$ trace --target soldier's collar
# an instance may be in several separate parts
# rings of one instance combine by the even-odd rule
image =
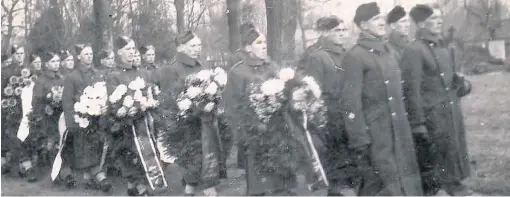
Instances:
[[[54,79],[60,76],[58,72],[59,71],[53,71],[47,70],[43,72],[45,73],[44,74],[48,77]]]
[[[409,43],[409,39],[407,37],[396,31],[392,31],[388,36],[388,41],[391,43],[395,44],[399,46],[404,46]]]
[[[425,41],[432,46],[442,45],[442,40],[440,36],[437,35],[432,33],[428,30],[425,28],[420,28],[416,33],[416,39],[424,40]]]
[[[386,53],[387,51],[386,45],[385,41],[382,40],[382,38],[378,38],[374,36],[367,34],[369,33],[361,32],[357,42],[358,45],[367,49],[371,52]]]
[[[87,67],[86,67],[82,65],[78,65],[79,69],[84,72],[90,71],[95,72],[96,70],[94,66],[92,65],[91,65]]]
[[[345,48],[342,46],[344,45],[336,44],[332,42],[326,38],[324,37],[320,37],[318,41],[319,44],[324,50],[339,54],[343,54],[345,52]]]
[[[269,63],[269,61],[268,60],[264,60],[257,58],[252,57],[249,53],[243,50],[242,49],[239,53],[241,57],[243,62],[247,65],[254,66],[261,66]]]
[[[188,55],[181,52],[178,52],[176,55],[176,60],[186,65],[193,66],[199,65],[198,64],[198,63],[197,59],[192,58],[188,56]]]

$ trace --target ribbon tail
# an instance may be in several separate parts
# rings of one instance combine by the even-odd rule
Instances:
[[[315,147],[315,145],[312,139],[312,137],[309,131],[308,130],[308,117],[305,110],[302,112],[303,116],[303,127],[305,131],[307,140],[312,154],[312,164],[314,172],[319,173],[319,181],[322,181],[326,186],[330,186],[323,166],[319,157],[318,152]]]

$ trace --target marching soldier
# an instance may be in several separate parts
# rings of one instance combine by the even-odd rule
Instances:
[[[354,22],[361,30],[357,43],[345,56],[343,60],[345,83],[342,93],[345,124],[349,147],[355,150],[358,158],[358,167],[362,170],[361,175],[363,176],[358,195],[408,195],[417,196],[422,195],[421,183],[411,131],[405,112],[405,107],[403,101],[400,71],[398,62],[390,51],[384,40],[386,33],[385,21],[376,2],[359,5],[354,16]]]
[[[67,50],[62,50],[59,55],[61,64],[60,65],[60,73],[65,76],[74,70],[75,62],[74,56]]]
[[[323,91],[321,96],[325,99],[328,110],[328,122],[325,134],[317,134],[325,146],[321,156],[326,169],[326,173],[329,180],[330,186],[328,192],[328,196],[337,196],[342,195],[341,190],[343,186],[352,186],[351,182],[353,177],[357,174],[353,152],[347,146],[347,139],[345,136],[344,122],[340,104],[341,98],[341,87],[343,87],[344,71],[342,63],[342,59],[346,51],[343,44],[345,42],[347,30],[344,22],[335,16],[331,16],[318,19],[316,29],[321,35],[318,41],[315,45],[315,50],[310,53],[305,64],[301,70],[304,74],[309,75],[317,79]],[[315,145],[319,146],[320,142]]]
[[[63,105],[65,122],[68,131],[68,135],[72,135],[73,140],[74,160],[73,167],[77,170],[82,173],[85,180],[85,188],[98,188],[106,192],[110,190],[111,185],[106,178],[105,172],[100,169],[101,152],[103,149],[103,144],[100,136],[99,131],[88,132],[78,126],[74,119],[74,104],[81,95],[83,90],[88,86],[93,84],[101,80],[99,71],[92,65],[92,59],[93,55],[91,46],[87,45],[79,44],[75,46],[77,60],[78,60],[77,68],[67,75],[64,81],[64,85],[62,105]],[[91,122],[91,124],[99,124],[96,122]]]
[[[108,76],[116,71],[115,58],[113,51],[102,49],[98,54],[99,64],[98,68],[101,72],[101,78],[106,79],[107,79]]]
[[[404,87],[409,121],[411,125],[413,133],[418,140],[418,150],[426,150],[418,152],[418,157],[422,166],[422,177],[426,195],[435,195],[439,188],[443,189],[450,195],[469,195],[473,192],[460,182],[469,176],[470,172],[464,124],[460,104],[460,97],[467,95],[470,91],[470,83],[455,72],[453,58],[441,36],[442,21],[440,10],[424,5],[416,5],[410,12],[410,16],[417,26],[416,39],[402,55],[401,66],[403,70]]]
[[[390,31],[388,37],[389,46],[392,48],[395,53],[397,60],[400,60],[403,51],[409,43],[408,35],[409,35],[410,20],[403,7],[399,6],[396,6],[388,13],[386,21],[387,24],[391,30]]]

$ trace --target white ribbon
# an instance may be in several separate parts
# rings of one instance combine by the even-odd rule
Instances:
[[[22,110],[22,118],[18,129],[17,136],[23,143],[29,135],[30,129],[30,127],[28,117],[29,114],[32,110],[32,100],[34,83],[31,83],[30,85],[23,88],[20,96],[21,100]]]
[[[63,112],[60,116],[58,124],[58,128],[60,136],[59,143],[59,149],[57,154],[54,160],[52,168],[51,175],[52,181],[54,181],[57,177],[60,171],[62,166],[62,162],[61,153],[63,149],[63,145],[67,136],[65,120],[64,115],[64,113]]]

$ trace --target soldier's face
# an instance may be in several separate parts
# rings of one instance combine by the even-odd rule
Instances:
[[[196,36],[194,36],[194,38],[184,44],[184,51],[182,51],[192,58],[196,58],[195,59],[199,57],[202,50],[202,43],[200,39]]]
[[[408,35],[410,30],[410,20],[407,14],[406,16],[405,16],[396,22],[392,24],[392,29],[393,29],[399,33],[403,35]]]
[[[25,55],[25,52],[24,47],[19,47],[21,48],[18,48],[16,52],[13,55],[13,62],[18,64],[21,65],[23,63]]]
[[[141,57],[139,52],[137,51],[135,51],[133,58],[133,66],[138,67],[141,65]]]
[[[258,58],[262,59],[266,59],[268,58],[267,51],[267,46],[266,39],[264,35],[260,35],[251,45],[251,53]]]
[[[63,67],[67,69],[73,69],[74,67],[74,57],[70,55],[71,56],[69,56],[61,62],[62,67]]]
[[[52,59],[51,59],[45,64],[48,70],[53,71],[58,71],[60,63],[60,59],[58,55],[54,55]]]
[[[442,32],[442,28],[443,22],[441,15],[441,11],[439,9],[435,9],[434,8],[433,13],[430,17],[425,20],[425,27],[430,31],[435,34],[439,34]]]
[[[155,51],[153,49],[149,49],[143,56],[144,61],[147,63],[151,64],[155,62]]]
[[[114,55],[115,54],[111,53],[108,55],[109,56],[100,60],[101,65],[105,66],[106,67],[113,68],[115,66],[114,61]]]
[[[329,31],[328,36],[329,40],[336,44],[344,44],[346,40],[348,30],[346,26],[342,21],[338,26],[333,29]]]
[[[40,58],[38,57],[37,57],[32,61],[31,65],[33,69],[37,70],[41,70],[41,67],[42,63]]]
[[[362,22],[361,27],[363,30],[367,31],[371,34],[375,36],[382,36],[386,35],[386,27],[384,18],[382,14],[380,14],[378,15],[373,17],[369,20],[364,22]]]
[[[78,57],[78,58],[83,65],[87,65],[87,66],[92,64],[93,57],[92,48],[89,46],[87,46],[81,51]]]
[[[128,42],[128,44],[122,48],[118,50],[118,54],[119,58],[123,63],[128,64],[132,64],[135,50],[135,44],[133,40],[132,40]]]

